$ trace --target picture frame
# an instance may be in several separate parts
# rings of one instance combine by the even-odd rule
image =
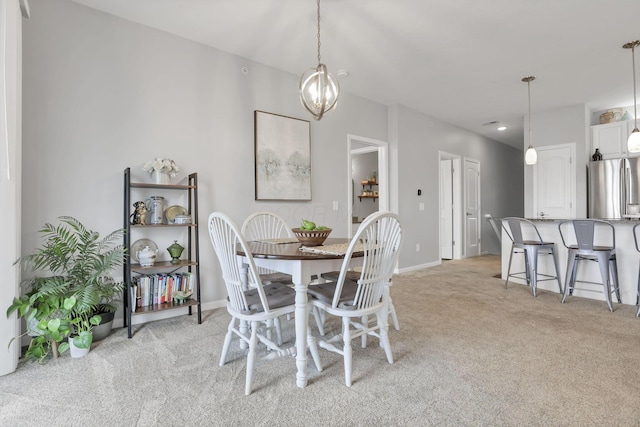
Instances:
[[[310,125],[309,121],[258,110],[254,110],[255,157],[255,200],[302,201],[311,201],[311,156]]]

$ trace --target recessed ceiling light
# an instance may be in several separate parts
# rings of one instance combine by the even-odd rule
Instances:
[[[501,126],[496,129],[499,131],[503,131],[507,129],[507,126]]]
[[[337,76],[341,78],[345,78],[349,76],[349,72],[346,70],[338,70],[336,74],[337,74]]]

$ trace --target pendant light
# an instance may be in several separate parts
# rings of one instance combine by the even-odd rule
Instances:
[[[338,81],[328,72],[326,66],[321,63],[321,59],[320,48],[321,44],[320,39],[320,0],[317,0],[317,49],[318,67],[307,70],[301,77],[300,82],[300,99],[306,110],[310,112],[315,120],[320,120],[326,112],[332,111],[336,106],[340,89]]]
[[[623,48],[627,49],[631,48],[632,54],[633,85],[634,107],[634,128],[629,137],[627,143],[628,152],[640,152],[640,131],[637,124],[637,113],[636,108],[637,104],[636,99],[636,82],[635,61],[635,57],[634,52],[636,46],[640,45],[640,40],[636,40],[631,42],[630,42],[623,45]]]
[[[529,145],[526,151],[525,156],[525,164],[530,165],[535,165],[537,162],[537,153],[532,144],[532,138],[531,115],[531,103],[530,86],[530,82],[537,78],[534,76],[528,76],[523,78],[522,77],[522,81],[527,83],[528,87],[528,123],[529,141]]]

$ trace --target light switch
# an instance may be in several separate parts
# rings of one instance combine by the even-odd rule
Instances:
[[[419,209],[420,211],[424,211],[425,206],[424,203],[419,203]]]
[[[338,201],[333,201],[333,210],[336,211],[338,210]]]

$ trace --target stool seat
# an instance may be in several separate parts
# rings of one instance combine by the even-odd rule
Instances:
[[[507,217],[502,219],[502,226],[512,242],[512,245],[505,287],[506,289],[510,277],[525,279],[527,283],[532,289],[533,297],[537,296],[537,284],[539,281],[556,280],[558,284],[560,293],[562,293],[562,285],[559,273],[558,263],[555,243],[544,241],[534,223],[523,218],[513,217]],[[551,255],[553,259],[555,271],[555,275],[543,274],[538,271],[538,255]],[[511,273],[511,266],[514,253],[523,253],[525,256],[525,272]]]
[[[562,301],[563,304],[568,296],[572,295],[577,283],[601,284],[609,310],[613,312],[611,293],[615,293],[618,303],[621,303],[618,278],[615,236],[615,230],[612,224],[603,220],[589,219],[563,221],[558,226],[563,244],[568,250],[567,270]],[[598,263],[602,283],[576,279],[579,261],[594,261]],[[588,288],[580,288],[585,291],[595,291]],[[599,241],[596,245],[596,234]],[[606,244],[601,243],[606,240]]]

